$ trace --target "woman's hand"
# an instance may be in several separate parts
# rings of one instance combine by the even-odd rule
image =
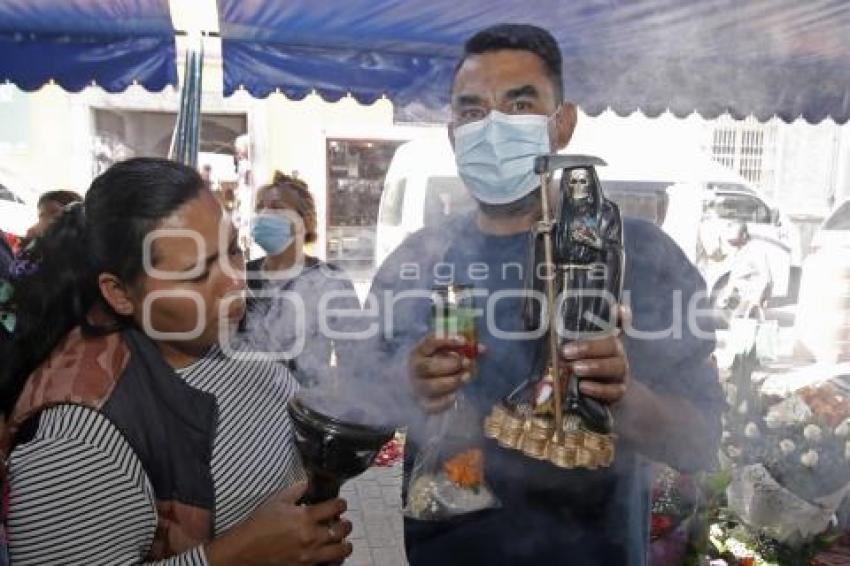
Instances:
[[[340,562],[352,553],[352,545],[344,540],[351,532],[351,523],[339,517],[347,508],[345,500],[338,498],[315,505],[295,505],[306,489],[306,483],[302,482],[275,494],[244,521],[207,545],[205,549],[210,566],[227,566],[231,565],[260,566],[308,565],[330,562]]]

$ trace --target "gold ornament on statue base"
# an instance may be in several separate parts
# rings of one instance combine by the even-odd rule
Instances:
[[[560,435],[557,433],[551,398],[536,407],[531,403],[522,403],[510,408],[505,401],[495,405],[484,421],[484,433],[485,437],[495,440],[504,448],[516,450],[531,458],[550,462],[559,467],[569,469],[581,468],[592,469],[609,467],[613,463],[615,452],[615,435],[611,433],[602,433],[587,429],[579,415],[567,413],[562,420]],[[551,369],[543,382],[549,381],[551,377]]]

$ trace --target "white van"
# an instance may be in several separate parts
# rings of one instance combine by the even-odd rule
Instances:
[[[623,214],[652,221],[677,242],[688,258],[699,267],[713,296],[718,296],[727,284],[734,261],[734,252],[725,240],[745,223],[750,236],[764,253],[769,272],[769,286],[763,298],[796,300],[801,273],[802,253],[799,231],[789,218],[733,171],[706,158],[695,158],[689,162],[657,166],[654,174],[643,164],[636,169],[621,161],[598,169],[606,195],[619,204]],[[707,262],[704,251],[707,235],[713,236],[726,255],[724,259]]]
[[[812,251],[805,261],[799,301],[796,311],[795,332],[798,345],[804,348],[797,353],[810,355],[823,364],[850,363],[850,199],[837,206],[823,223],[812,241]]]
[[[376,234],[375,267],[379,266],[384,260],[407,236],[423,227],[437,223],[447,215],[461,213],[471,210],[475,207],[475,203],[458,177],[454,156],[445,131],[440,129],[440,134],[408,142],[398,147],[387,171],[379,206]]]
[[[746,223],[751,236],[767,243],[771,284],[770,297],[783,297],[797,292],[801,260],[799,233],[790,220],[732,171],[702,156],[667,163],[632,154],[597,170],[606,194],[620,206],[624,215],[642,218],[656,224],[676,241],[691,261],[697,263],[698,242],[701,228],[712,228],[720,234],[728,233],[733,226]],[[375,262],[377,266],[410,234],[423,227],[440,221],[442,217],[471,210],[476,205],[458,177],[453,152],[443,130],[439,135],[402,144],[396,151],[387,173],[378,216]],[[715,295],[727,282],[731,262],[721,262],[702,272]]]

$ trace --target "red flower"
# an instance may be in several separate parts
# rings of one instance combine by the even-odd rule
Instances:
[[[651,537],[654,539],[665,535],[673,528],[673,520],[669,515],[657,514],[653,513],[651,517]]]
[[[5,232],[0,231],[0,235],[4,238],[14,254],[16,254],[20,252],[21,239],[17,236],[13,234]]]
[[[403,457],[403,451],[401,445],[396,439],[392,439],[385,445],[381,449],[375,459],[374,464],[378,466],[383,466],[385,467],[393,465]]]

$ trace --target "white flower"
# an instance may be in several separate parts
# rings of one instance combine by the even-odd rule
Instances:
[[[802,426],[812,418],[812,411],[803,400],[795,396],[778,403],[770,408],[765,418],[768,428],[775,429],[785,426],[791,426],[798,425]]]
[[[755,423],[751,422],[746,425],[744,432],[745,436],[751,439],[755,439],[760,437],[760,432],[758,427]]]
[[[765,418],[765,423],[768,429],[774,430],[780,428],[782,425],[782,421],[780,417],[774,412],[769,412]]]
[[[800,461],[802,465],[809,468],[813,468],[817,466],[819,458],[818,453],[814,450],[809,450],[800,457]]]
[[[823,434],[819,426],[813,424],[809,424],[804,428],[803,433],[804,437],[809,441],[813,443],[817,443],[821,442]]]
[[[719,524],[714,523],[716,524],[711,524],[710,529],[710,536],[715,538],[718,539],[722,538],[724,534]]]
[[[790,455],[796,449],[796,445],[792,440],[788,439],[782,439],[779,444],[780,449],[785,456]]]
[[[843,421],[835,430],[835,435],[839,437],[846,437],[850,436],[850,418]]]

